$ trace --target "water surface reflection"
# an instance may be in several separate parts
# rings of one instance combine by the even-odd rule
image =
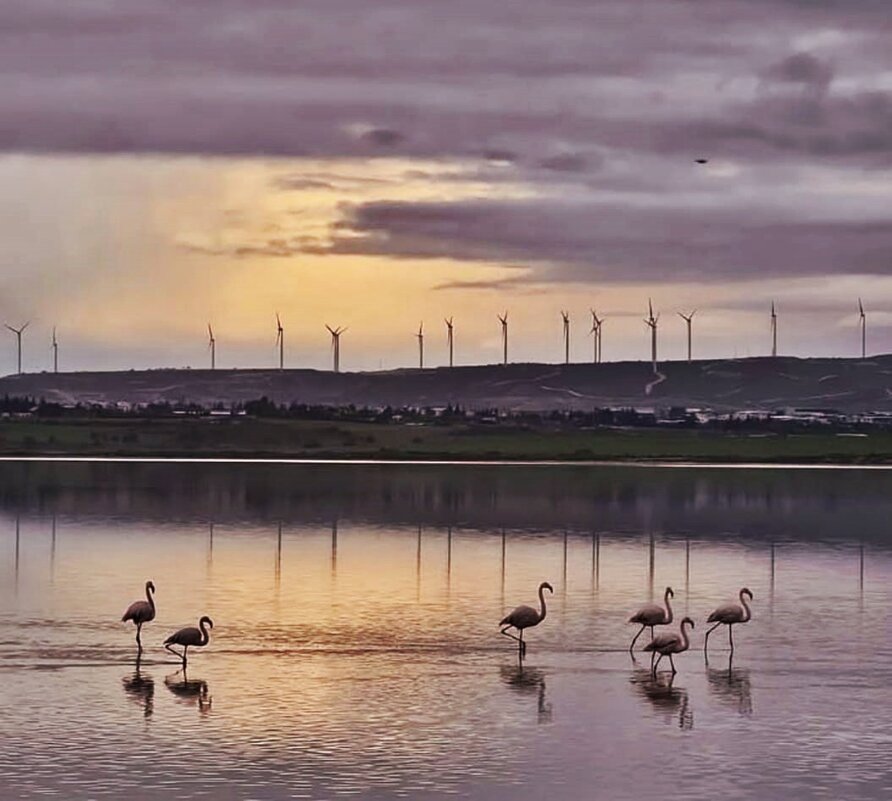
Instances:
[[[892,559],[886,531],[892,508],[892,485],[886,475],[590,468],[362,468],[177,465],[2,465],[0,471],[0,782],[8,798],[189,798],[538,799],[543,797],[663,800],[666,775],[677,797],[880,799],[892,792],[887,753],[892,734],[883,699],[892,644],[879,624],[892,604]],[[649,654],[630,668],[628,616],[666,585],[675,588],[676,620],[687,613],[697,621],[691,651],[678,656],[678,676],[651,676]],[[533,600],[540,581],[554,584],[547,619],[533,630],[529,658],[520,664],[495,625],[516,602]],[[734,663],[719,631],[704,665],[701,622],[743,585],[754,590],[753,621],[736,630]],[[164,636],[206,610],[215,620],[214,636],[185,674],[160,649]],[[156,583],[157,618],[142,629],[146,652],[136,665],[132,630],[120,623],[121,612],[150,578]]]

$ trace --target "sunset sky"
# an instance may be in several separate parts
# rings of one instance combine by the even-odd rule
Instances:
[[[604,359],[648,358],[650,336],[642,321],[650,296],[661,315],[660,356],[684,356],[684,325],[675,312],[697,308],[694,354],[712,358],[766,354],[770,348],[768,306],[777,301],[782,354],[857,355],[858,296],[868,311],[868,350],[892,351],[892,24],[888,0],[553,0],[452,0],[189,0],[6,0],[0,7],[0,322],[32,324],[25,335],[24,369],[45,369],[51,364],[50,329],[58,325],[61,369],[208,365],[206,323],[216,330],[218,367],[275,365],[275,312],[284,318],[287,366],[328,367],[330,355],[324,323],[347,326],[340,354],[344,370],[416,365],[415,331],[424,320],[428,365],[445,361],[445,316],[455,316],[457,363],[497,362],[501,356],[497,313],[510,312],[512,361],[561,359],[561,308],[572,313],[572,360],[591,360],[590,306],[605,316]],[[15,368],[14,338],[0,339],[0,374]]]

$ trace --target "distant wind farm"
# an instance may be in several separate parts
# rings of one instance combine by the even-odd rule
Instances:
[[[423,319],[414,335],[417,345],[417,368],[421,370],[444,366],[455,367],[455,316],[445,317],[445,337],[442,360],[433,364],[426,360],[427,354]],[[659,363],[658,345],[661,329],[659,312],[655,311],[652,299],[648,299],[644,320],[648,333],[649,352],[643,351],[641,360],[648,359],[655,374]],[[590,308],[591,326],[588,333],[592,338],[591,363],[598,364],[603,362],[603,328],[610,315]],[[683,339],[687,361],[692,361],[694,354],[694,316],[705,313],[698,309],[675,312],[685,326],[678,332]],[[868,358],[867,314],[862,299],[857,299],[857,340],[853,342],[853,352],[862,359]],[[569,310],[560,310],[561,362],[568,365],[576,362],[571,355],[571,315]],[[323,327],[330,334],[331,367],[333,372],[341,372],[341,336],[348,328],[344,326],[333,327],[327,324]],[[780,355],[779,342],[778,306],[772,300],[769,310],[769,335],[767,341],[767,351],[774,359]],[[16,374],[24,373],[22,358],[24,334],[31,320],[19,326],[4,325],[14,335]],[[285,331],[281,316],[277,311],[275,317],[276,334],[275,343],[278,370],[286,369]],[[501,347],[501,364],[509,364],[509,350],[508,310],[496,316]],[[210,370],[217,370],[217,341],[213,325],[207,322],[207,346]],[[51,332],[49,368],[55,373],[59,373],[59,348],[56,325]],[[729,354],[728,358],[737,358],[737,354]],[[304,365],[296,364],[291,368],[299,368]],[[846,336],[843,328],[839,336]]]

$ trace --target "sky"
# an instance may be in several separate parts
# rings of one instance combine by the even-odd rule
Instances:
[[[502,356],[497,315],[508,311],[511,361],[561,361],[561,310],[571,313],[571,360],[591,361],[590,308],[604,317],[604,359],[648,359],[647,298],[660,314],[660,357],[685,356],[684,322],[677,315],[695,308],[694,356],[728,359],[769,353],[769,304],[777,303],[781,354],[858,355],[858,297],[867,311],[869,352],[892,352],[892,18],[885,0],[483,0],[304,0],[4,0],[0,19],[0,322],[24,324],[24,369],[45,370],[52,364],[51,331],[56,325],[61,370],[208,366],[207,323],[213,323],[219,367],[275,366],[276,312],[283,318],[287,366],[327,368],[332,363],[326,324],[348,327],[341,344],[341,369],[387,369],[418,365],[416,332],[424,322],[426,366],[446,361],[445,317],[454,316],[457,364],[494,363]],[[15,339],[0,340],[0,374],[15,370]]]

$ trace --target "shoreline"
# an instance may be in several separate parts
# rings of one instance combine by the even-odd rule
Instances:
[[[323,466],[334,465],[350,466],[513,467],[621,467],[693,469],[828,470],[853,470],[892,471],[892,462],[846,462],[740,461],[641,459],[570,460],[562,459],[407,458],[319,457],[250,456],[246,455],[187,456],[180,454],[129,455],[125,454],[32,454],[0,454],[0,463],[30,462],[35,463],[105,463],[190,464],[299,465]]]
[[[856,434],[836,430],[774,431],[764,429],[722,430],[691,427],[577,427],[556,424],[533,427],[470,426],[464,423],[398,424],[343,421],[242,418],[222,420],[190,419],[33,419],[0,421],[0,458],[7,460],[189,460],[274,463],[461,464],[683,465],[843,467],[892,467],[892,430],[882,429]]]

